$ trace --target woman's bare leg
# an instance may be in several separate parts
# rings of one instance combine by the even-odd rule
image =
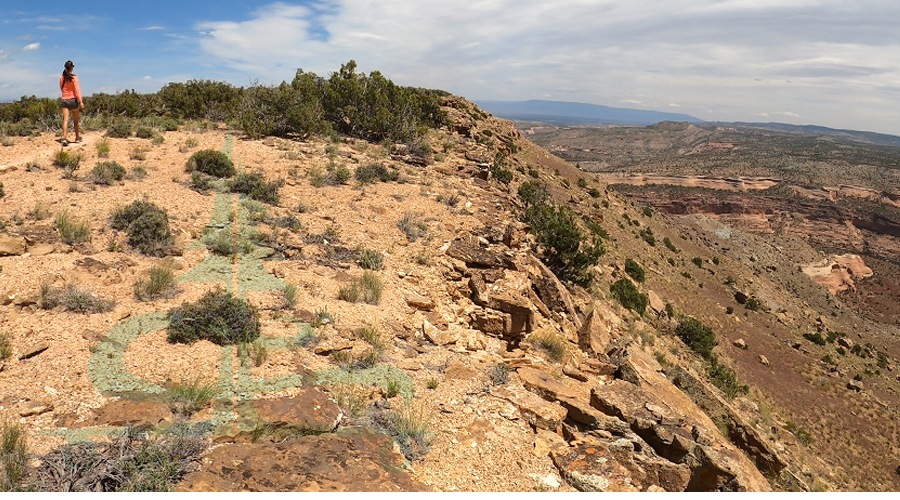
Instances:
[[[62,109],[63,118],[62,129],[62,139],[67,141],[67,135],[69,116],[69,109],[64,107]]]
[[[72,110],[72,114],[74,123],[75,139],[77,140],[81,137],[79,123],[79,119],[80,109],[77,108]]]

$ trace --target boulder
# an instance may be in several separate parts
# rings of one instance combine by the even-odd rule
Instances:
[[[411,478],[402,468],[404,459],[389,436],[367,431],[299,437],[278,443],[238,443],[224,445],[214,448],[206,455],[199,469],[190,473],[177,485],[176,490],[183,492],[244,491],[259,492],[316,491],[353,492],[381,492],[426,491],[428,487]]]
[[[560,427],[567,415],[567,410],[559,404],[554,402],[549,402],[519,386],[508,385],[496,389],[495,394],[507,400],[517,408],[527,422],[537,429],[544,429],[554,431]]]
[[[744,350],[748,349],[748,346],[745,340],[741,338],[734,341],[733,344],[736,347]]]
[[[647,294],[648,295],[649,305],[650,309],[657,315],[662,315],[665,311],[665,303],[653,290],[649,290]]]
[[[575,325],[576,329],[580,329],[582,325],[569,292],[549,268],[537,259],[532,257],[530,263],[531,269],[529,273],[534,289],[544,305],[552,311],[565,314],[568,319]]]
[[[450,244],[445,253],[451,257],[463,261],[469,266],[493,268],[497,268],[501,267],[515,270],[516,266],[513,260],[501,253],[480,247],[477,243],[472,243],[462,239],[456,239]]]
[[[534,368],[525,367],[517,369],[517,372],[522,383],[525,388],[546,400],[551,401],[556,401],[562,398],[587,401],[589,392],[588,386],[580,383],[575,387],[571,387],[554,378],[553,376],[544,371]]]
[[[405,295],[405,300],[408,305],[413,308],[424,311],[430,311],[434,309],[436,305],[433,299],[427,297],[423,297],[417,294],[412,293]]]
[[[166,403],[158,401],[146,401],[114,400],[95,410],[93,419],[79,424],[83,426],[123,426],[130,425],[135,426],[148,425],[155,426],[175,422],[175,416]]]
[[[613,457],[608,448],[594,443],[590,444],[580,444],[570,448],[552,448],[549,455],[562,476],[569,484],[580,491],[589,492],[626,492],[641,491],[634,485],[630,472]]]
[[[24,254],[26,250],[26,241],[24,237],[20,237],[5,235],[0,235],[0,256],[18,256]]]
[[[49,349],[50,345],[46,342],[41,342],[36,344],[29,348],[19,355],[19,360],[24,360],[29,359],[38,355]]]
[[[255,413],[255,420],[265,423],[275,429],[286,429],[304,432],[331,432],[335,430],[343,415],[341,410],[335,401],[317,387],[313,386],[305,386],[298,389],[298,393],[293,396],[243,402],[240,406],[245,409],[239,409],[239,413],[243,414],[251,408]]]
[[[608,328],[602,318],[596,310],[592,310],[585,319],[582,325],[578,330],[577,335],[579,348],[590,355],[605,358],[607,349],[610,342],[610,336]]]

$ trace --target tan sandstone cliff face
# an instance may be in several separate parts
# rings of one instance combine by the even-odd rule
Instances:
[[[828,258],[822,261],[802,266],[803,272],[811,277],[816,282],[826,287],[832,294],[851,289],[855,289],[855,280],[864,279],[873,275],[872,269],[867,266],[859,255],[845,254]]]

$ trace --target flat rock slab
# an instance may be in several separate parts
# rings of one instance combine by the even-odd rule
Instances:
[[[50,345],[46,342],[42,342],[35,345],[25,351],[19,356],[19,360],[24,360],[29,359],[38,355],[49,349]]]
[[[497,395],[507,400],[517,408],[524,419],[537,429],[544,429],[552,431],[558,429],[567,416],[567,409],[555,402],[549,402],[521,387],[515,386],[507,386],[496,389]]]
[[[469,265],[492,268],[503,267],[515,270],[516,268],[515,264],[512,260],[501,253],[482,248],[477,245],[458,239],[452,242],[445,252],[448,256],[462,261]]]
[[[300,393],[294,396],[245,402],[246,405],[252,405],[259,420],[275,426],[323,432],[332,432],[337,426],[343,415],[337,403],[317,387],[305,386],[300,388]]]
[[[517,370],[519,376],[524,386],[529,390],[549,401],[554,401],[563,398],[571,400],[580,400],[585,402],[589,402],[589,387],[585,384],[573,381],[573,385],[577,384],[581,389],[565,384],[548,373],[539,369],[528,367],[522,367]]]
[[[141,401],[117,400],[110,402],[98,409],[94,410],[95,414],[93,421],[83,422],[77,426],[123,426],[128,425],[139,426],[147,424],[154,426],[175,421],[175,416],[166,403],[157,401]]]
[[[290,439],[282,443],[243,443],[224,445],[213,449],[204,458],[202,468],[187,475],[177,487],[177,491],[188,492],[239,491],[268,492],[304,491],[309,492],[383,492],[428,491],[426,486],[414,480],[401,468],[404,458],[388,436],[367,431],[354,434],[327,434]]]
[[[550,452],[551,459],[563,478],[572,486],[580,491],[589,492],[632,492],[640,490],[634,485],[630,472],[615,459],[608,449],[602,446],[581,444],[571,448],[553,448]]]

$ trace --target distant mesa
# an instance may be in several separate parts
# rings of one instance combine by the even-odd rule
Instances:
[[[615,107],[583,103],[540,100],[531,100],[527,101],[476,101],[482,109],[501,118],[522,121],[536,121],[562,125],[583,124],[609,124],[647,126],[666,121],[700,123],[704,120],[685,114],[671,113]]]

